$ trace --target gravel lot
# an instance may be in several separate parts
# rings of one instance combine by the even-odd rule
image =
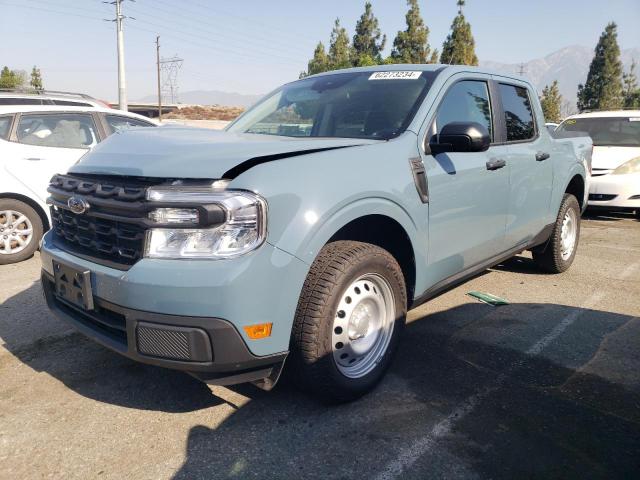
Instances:
[[[285,382],[268,394],[250,386],[210,388],[182,373],[136,364],[90,341],[51,316],[44,305],[39,284],[39,257],[0,270],[0,478],[150,478],[374,478],[378,479],[475,478],[639,478],[640,459],[640,223],[628,217],[592,217],[583,221],[582,239],[575,264],[567,273],[555,277],[538,274],[527,255],[517,257],[411,312],[409,324],[394,365],[379,388],[360,402],[328,408],[297,392]],[[464,294],[474,289],[508,298],[512,304],[498,308],[479,303]]]

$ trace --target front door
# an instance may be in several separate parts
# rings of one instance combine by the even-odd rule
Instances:
[[[64,173],[90,148],[98,142],[98,134],[91,115],[82,113],[66,113],[62,114],[38,113],[20,115],[15,134],[10,142],[6,144],[9,161],[5,162],[5,167],[8,172],[29,189],[38,200],[45,202],[48,195],[46,190],[53,174]]]
[[[429,187],[429,220],[428,271],[429,281],[432,285],[478,265],[503,252],[509,188],[509,174],[508,163],[503,168],[491,169],[487,166],[498,160],[504,160],[507,153],[506,146],[493,144],[486,152],[457,152],[426,155],[424,159]],[[448,123],[458,121],[479,123],[487,128],[493,138],[495,130],[488,80],[461,80],[450,86],[439,104],[432,132],[436,134]]]

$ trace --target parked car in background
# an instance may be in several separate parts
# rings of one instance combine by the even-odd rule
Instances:
[[[618,111],[602,111],[585,113],[571,116],[561,123],[557,130],[559,132],[587,132],[593,140],[592,168],[588,203],[589,207],[608,210],[633,211],[640,220],[640,110],[620,110]]]
[[[112,108],[108,103],[85,94],[59,91],[43,90],[5,89],[0,89],[0,106],[46,105],[70,106],[83,107]]]
[[[135,127],[156,126],[149,118],[109,108],[94,106],[84,107],[37,105],[21,106],[0,106],[0,264],[14,263],[30,257],[37,248],[42,235],[50,226],[49,210],[46,204],[48,183],[54,174],[67,171],[87,151],[113,133]]]
[[[54,177],[49,188],[53,225],[42,243],[42,282],[49,308],[89,337],[136,361],[183,370],[211,384],[254,382],[266,389],[273,387],[285,363],[299,386],[331,402],[354,400],[374,387],[389,366],[404,326],[406,311],[459,282],[528,248],[540,269],[557,274],[569,268],[577,252],[591,140],[553,139],[547,132],[535,88],[522,79],[465,66],[423,65],[387,65],[324,73],[283,85],[247,111],[224,131],[177,128],[140,129],[111,137],[75,164],[67,174]]]
[[[555,131],[559,124],[558,123],[548,122],[544,124],[546,125],[545,126],[550,133],[552,133]]]

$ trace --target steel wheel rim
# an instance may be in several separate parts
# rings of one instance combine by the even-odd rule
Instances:
[[[371,372],[382,360],[388,348],[393,332],[395,320],[395,302],[392,289],[388,282],[381,276],[376,274],[365,274],[356,279],[346,288],[341,297],[334,319],[332,330],[332,348],[334,361],[340,373],[349,378],[360,378]]]
[[[33,225],[26,215],[20,212],[11,210],[0,211],[0,254],[5,255],[16,254],[27,248],[33,238]]]
[[[577,235],[578,222],[576,212],[572,209],[568,209],[562,221],[561,236],[561,256],[564,261],[570,258],[574,250]]]

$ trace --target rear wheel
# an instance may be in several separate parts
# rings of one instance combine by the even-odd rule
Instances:
[[[41,218],[35,210],[27,204],[18,200],[12,199],[0,199],[0,264],[6,264],[15,263],[26,259],[32,256],[36,250],[43,233],[43,227]]]
[[[406,292],[402,271],[393,256],[375,245],[350,241],[337,241],[324,246],[313,264],[303,287],[293,326],[291,351],[288,366],[297,386],[329,402],[344,402],[353,400],[368,392],[379,382],[389,365],[405,322],[406,310]]]
[[[580,207],[576,197],[570,194],[565,194],[562,201],[552,233],[548,241],[545,245],[533,249],[533,258],[537,265],[543,270],[550,273],[561,273],[567,270],[571,265],[575,257],[579,240],[580,228]]]
[[[636,209],[635,211],[635,215],[636,219],[640,221],[640,209]]]

